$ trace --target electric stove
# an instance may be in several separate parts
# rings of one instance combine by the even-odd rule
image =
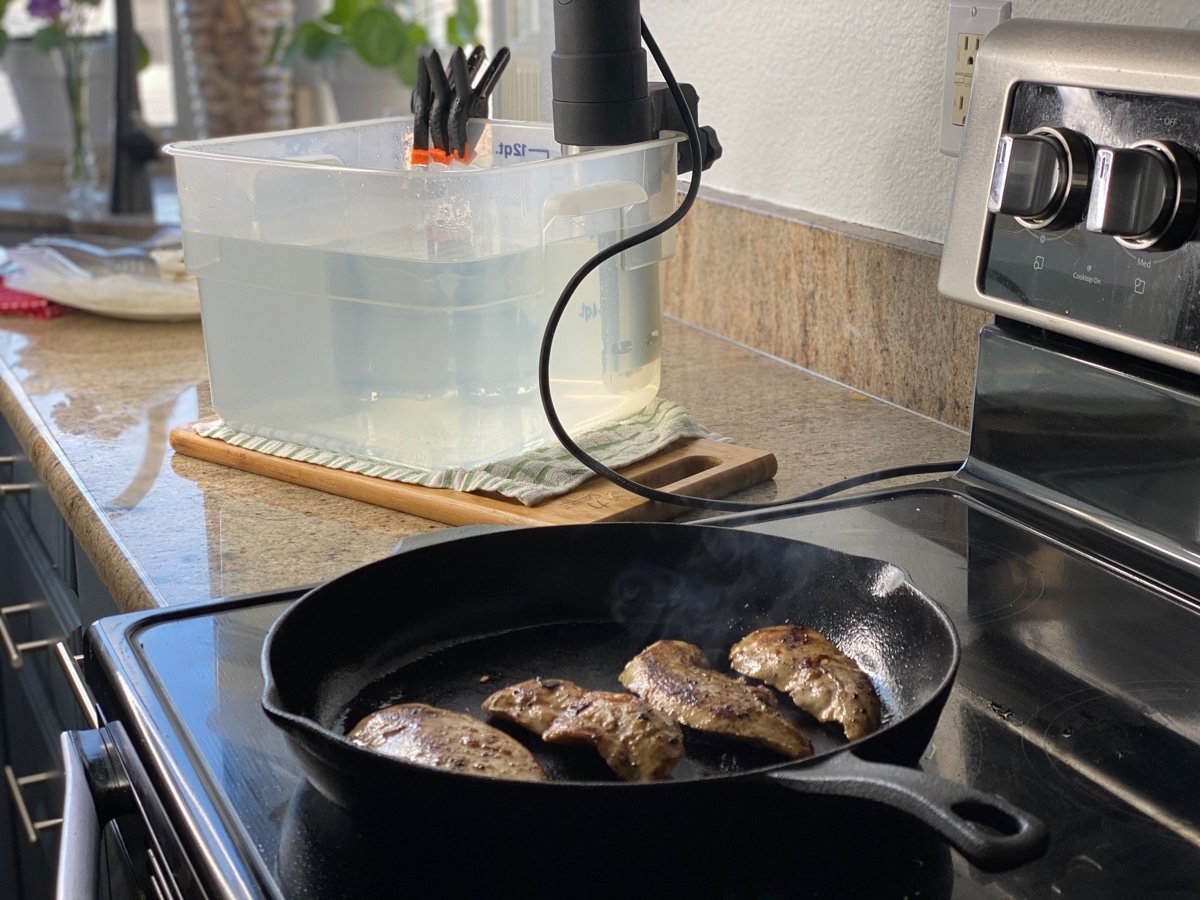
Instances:
[[[952,478],[705,522],[808,542],[896,564],[950,615],[962,642],[962,666],[920,767],[1007,799],[1046,821],[1051,841],[1041,858],[1001,873],[977,871],[918,823],[868,803],[828,798],[747,796],[745,817],[733,822],[691,817],[650,833],[633,821],[615,833],[595,828],[584,808],[570,821],[525,821],[515,809],[512,829],[490,832],[470,808],[403,807],[384,820],[352,817],[316,794],[260,706],[260,656],[266,631],[298,592],[236,599],[102,620],[87,634],[86,675],[98,702],[103,728],[66,737],[82,762],[76,774],[119,827],[101,857],[158,896],[287,897],[507,894],[537,872],[535,894],[749,897],[1186,897],[1200,892],[1200,514],[1200,247],[1195,240],[1200,174],[1200,34],[1014,20],[989,34],[979,58],[939,288],[947,297],[988,308],[997,318],[981,335],[969,458]]]

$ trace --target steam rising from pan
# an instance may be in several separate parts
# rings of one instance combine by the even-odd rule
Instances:
[[[906,583],[902,572],[886,565],[872,584],[831,583],[822,589],[822,575],[828,580],[828,551],[794,542],[766,559],[758,547],[723,530],[705,528],[685,556],[667,560],[633,559],[612,578],[608,591],[612,618],[645,645],[661,638],[683,639],[702,647],[716,665],[721,663],[732,641],[763,625],[795,623],[820,627],[844,619],[825,607],[858,601],[880,590],[893,590]],[[843,624],[832,637],[845,639],[847,628]]]

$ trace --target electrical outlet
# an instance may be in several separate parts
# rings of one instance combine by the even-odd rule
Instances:
[[[956,38],[953,99],[950,117],[951,124],[955,126],[964,126],[974,72],[975,60],[984,35],[976,33],[959,33]]]
[[[957,156],[960,150],[963,130],[969,110],[970,96],[977,54],[987,33],[997,25],[1011,17],[1011,0],[951,0],[947,36],[947,48],[941,122],[941,151],[948,155]]]
[[[958,33],[956,41],[955,66],[955,74],[973,78],[975,62],[975,57],[983,40],[984,34],[978,33]]]
[[[953,95],[953,104],[950,119],[951,126],[965,127],[967,107],[969,100],[971,85],[971,76],[956,76]]]

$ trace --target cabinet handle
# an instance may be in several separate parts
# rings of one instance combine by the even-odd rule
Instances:
[[[2,506],[6,498],[11,494],[23,494],[28,493],[33,490],[34,486],[32,483],[9,483],[7,484],[0,484],[0,506]]]
[[[33,821],[21,790],[27,785],[45,782],[60,777],[60,773],[52,771],[17,777],[10,765],[5,764],[4,770],[11,794],[14,806],[25,830],[29,843],[37,843],[39,831],[60,826],[63,820],[59,818]]]
[[[0,483],[0,507],[2,507],[8,494],[19,494],[28,493],[34,489],[35,485],[31,483]],[[0,465],[10,465],[14,464],[18,461],[17,457],[9,455],[0,456]]]
[[[77,659],[70,651],[64,642],[60,641],[55,644],[55,654],[62,670],[67,679],[69,687],[84,715],[90,729],[96,729],[100,727],[100,719],[97,710],[97,705],[88,688],[79,670]]]
[[[19,643],[14,641],[8,629],[6,620],[8,616],[20,613],[28,613],[35,608],[33,603],[22,603],[0,608],[0,640],[3,644],[8,655],[11,667],[15,669],[23,667],[24,662],[23,653],[32,650],[46,648],[57,642],[55,639],[43,639],[27,641]]]

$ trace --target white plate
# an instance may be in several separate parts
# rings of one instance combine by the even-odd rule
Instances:
[[[198,294],[194,299],[184,298],[184,302],[171,300],[141,298],[119,297],[87,299],[76,297],[66,300],[54,298],[56,302],[95,314],[113,318],[140,321],[160,321],[164,322],[197,320],[201,317]]]
[[[10,250],[8,255],[17,270],[5,276],[5,283],[11,288],[50,299],[61,304],[102,316],[136,321],[182,321],[200,318],[200,303],[195,278],[161,278],[143,274],[113,273],[97,277],[70,263],[51,248],[26,245]]]

